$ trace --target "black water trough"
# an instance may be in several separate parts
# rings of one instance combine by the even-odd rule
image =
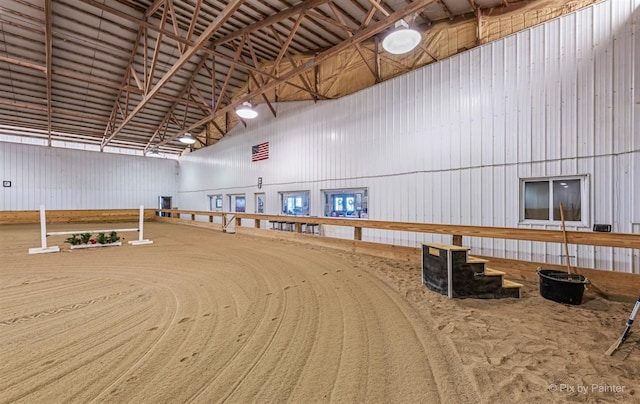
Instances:
[[[547,269],[539,269],[537,272],[539,276],[540,284],[540,293],[542,297],[560,303],[576,305],[581,305],[585,287],[588,283],[588,279],[579,274],[573,274],[563,271]]]

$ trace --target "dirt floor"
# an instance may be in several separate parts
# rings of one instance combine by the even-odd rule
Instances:
[[[540,298],[537,284],[526,284],[522,299],[480,300],[450,300],[421,286],[420,264],[390,260],[296,243],[162,223],[147,223],[144,235],[155,243],[148,245],[99,248],[71,251],[61,236],[48,241],[63,248],[60,253],[28,255],[28,247],[39,247],[39,225],[0,225],[0,403],[59,403],[112,402],[152,403],[213,402],[247,403],[252,402],[420,403],[577,402],[640,403],[640,344],[637,330],[612,358],[603,353],[618,338],[633,307],[633,301],[611,301],[588,293],[582,306],[566,306]],[[51,225],[48,231],[71,230],[105,225]]]

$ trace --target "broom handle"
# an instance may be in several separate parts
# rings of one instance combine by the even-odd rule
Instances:
[[[560,213],[561,219],[564,244],[566,259],[567,270],[570,275],[571,273],[571,269],[569,253],[567,235],[565,225],[565,221],[562,202],[559,205],[560,209]]]
[[[634,321],[635,317],[638,312],[640,308],[640,297],[639,297],[629,318],[627,322],[625,331],[621,339],[623,343],[625,341],[629,334],[630,329]]]

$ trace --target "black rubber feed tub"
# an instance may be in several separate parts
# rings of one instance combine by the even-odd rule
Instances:
[[[586,284],[588,284],[588,279],[579,274],[570,274],[564,271],[545,269],[539,269],[537,272],[539,276],[540,284],[540,293],[542,297],[560,303],[576,305],[581,305]]]

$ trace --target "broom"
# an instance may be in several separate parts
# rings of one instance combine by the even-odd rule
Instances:
[[[627,319],[626,327],[623,333],[619,339],[615,341],[605,353],[607,355],[611,356],[627,338],[630,333],[630,330],[633,323],[636,315],[640,308],[640,297],[639,297],[635,304],[634,308],[628,320]]]
[[[565,224],[565,219],[564,214],[563,207],[562,203],[559,204],[561,220],[563,237],[564,245],[566,260],[567,271],[570,277],[571,271],[571,267],[569,254],[568,243],[568,239]],[[606,293],[596,286],[588,279],[586,288],[591,290],[607,300],[609,297]],[[576,276],[578,273],[577,268],[575,268]]]
[[[568,246],[568,240],[565,225],[565,221],[562,202],[559,204],[561,220],[562,228],[564,243],[565,254],[566,258],[566,262],[567,270],[568,274],[571,274],[571,267]]]

